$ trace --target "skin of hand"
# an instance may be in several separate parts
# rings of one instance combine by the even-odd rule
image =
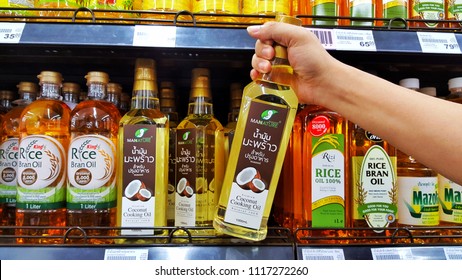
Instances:
[[[459,122],[462,122],[462,105],[426,95],[400,86],[345,64],[331,56],[324,48],[315,35],[305,28],[280,22],[267,22],[262,25],[247,27],[250,36],[256,39],[255,52],[252,58],[252,69],[249,76],[254,80],[262,73],[271,72],[271,60],[274,56],[274,42],[287,47],[288,59],[294,71],[294,78],[291,85],[302,104],[316,104],[337,112],[346,118],[384,139],[403,152],[413,156],[416,160],[452,180],[462,185],[462,156],[458,153],[462,151],[462,128]]]

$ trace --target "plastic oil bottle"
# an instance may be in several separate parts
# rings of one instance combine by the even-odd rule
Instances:
[[[68,152],[68,161],[67,170],[68,174],[67,189],[67,220],[68,226],[83,227],[114,227],[116,223],[116,189],[117,139],[119,123],[121,117],[117,108],[113,103],[106,101],[107,85],[110,78],[106,72],[91,71],[85,76],[87,83],[87,99],[79,103],[71,112],[70,141]],[[86,234],[90,237],[89,242],[95,244],[112,243],[111,239],[98,238],[98,236],[109,236],[115,234],[114,230],[96,230],[88,229]],[[69,240],[73,242],[82,242],[82,235],[80,238]],[[76,232],[71,232],[74,237]]]
[[[196,14],[196,21],[206,21],[228,23],[226,22],[232,23],[237,21],[240,19],[235,16],[240,13],[240,0],[196,0],[192,2],[192,12]]]
[[[275,49],[275,57],[272,63],[272,71],[246,86],[243,93],[241,108],[229,159],[226,170],[223,187],[214,221],[214,226],[217,232],[251,240],[264,240],[267,235],[267,225],[292,128],[298,105],[298,98],[290,86],[293,71],[287,60],[287,48],[276,44]],[[277,15],[275,20],[301,26],[301,21],[293,17],[281,15]]]
[[[63,101],[69,106],[71,110],[75,108],[75,107],[79,102],[79,98],[81,90],[80,89],[80,85],[76,83],[66,82],[64,83],[63,84],[62,91]]]
[[[344,1],[349,1],[347,0],[309,0],[310,7],[308,10],[312,12],[313,17],[312,22],[313,25],[325,25],[330,26],[339,25],[343,22],[337,17],[344,15],[342,13],[346,10]]]
[[[345,2],[348,6],[347,10],[349,17],[351,17],[350,25],[355,26],[372,26],[376,25],[375,20],[368,20],[362,19],[365,18],[376,18],[377,16],[378,5],[376,0],[346,0]],[[362,18],[361,20],[354,20],[355,16],[357,18]]]
[[[269,1],[271,0],[242,0],[242,14],[252,16],[244,18],[244,21],[251,23],[262,23],[269,20],[273,20],[273,18],[277,13],[281,13],[287,15],[291,15],[292,11],[293,1],[289,0]],[[260,17],[264,15],[266,17]]]
[[[413,27],[434,28],[441,28],[445,27],[444,19],[445,21],[446,7],[446,0],[409,0],[409,19],[411,20],[409,24]]]
[[[462,234],[462,211],[462,186],[456,183],[442,175],[438,173],[438,181],[440,208],[439,216],[440,218],[440,226],[443,228],[441,234],[443,235],[452,236],[456,235],[461,236]],[[445,98],[450,101],[462,104],[462,77],[456,77],[448,80],[449,95]],[[461,238],[449,238],[445,241],[458,243],[462,242]]]
[[[448,27],[460,29],[462,25],[462,22],[459,20],[462,16],[462,1],[460,0],[453,0],[451,1],[447,0],[446,2],[447,16],[448,23]]]
[[[106,87],[107,89],[107,95],[106,100],[109,102],[113,103],[119,111],[120,113],[120,106],[122,90],[122,86],[119,83],[109,82]]]
[[[141,58],[136,60],[134,82],[131,103],[131,109],[120,119],[118,135],[118,152],[120,156],[118,161],[117,200],[118,209],[117,214],[117,225],[122,227],[121,236],[132,235],[137,235],[141,238],[132,241],[143,243],[150,242],[142,237],[147,236],[151,237],[166,234],[165,230],[159,228],[166,226],[168,175],[168,147],[169,125],[167,116],[160,111],[155,60]]]
[[[405,22],[401,20],[394,20],[390,22],[391,19],[400,19],[407,20],[409,17],[408,9],[409,5],[409,0],[383,0],[377,5],[381,6],[377,14],[379,18],[387,19],[390,21],[385,21],[381,24],[384,26],[389,26],[404,27]]]
[[[387,230],[390,227],[396,227],[397,219],[397,206],[398,202],[397,175],[396,148],[391,145],[385,140],[374,134],[369,131],[365,130],[355,123],[349,122],[350,163],[351,195],[351,211],[352,225],[353,229],[352,234],[355,240],[376,243],[385,243],[390,242],[393,231]],[[371,239],[366,239],[362,240],[361,237],[371,237]]]
[[[221,189],[225,169],[224,146],[224,130],[222,125],[214,115],[208,70],[203,68],[194,68],[192,75],[192,85],[190,93],[187,116],[177,125],[176,157],[177,161],[176,171],[175,226],[187,227],[207,227],[202,229],[198,228],[193,230],[193,233],[215,234],[214,230],[206,228],[212,226],[213,217]]]
[[[168,194],[167,201],[168,205],[167,210],[167,226],[174,226],[175,214],[175,193],[176,171],[176,129],[178,125],[179,119],[176,106],[176,99],[173,82],[168,81],[162,81],[160,88],[160,110],[168,117],[169,123],[169,160],[168,183]]]
[[[414,235],[426,235],[437,236],[438,232],[434,229],[439,225],[438,177],[437,173],[433,170],[415,160],[412,155],[408,155],[398,150],[397,166],[398,184],[398,227],[420,228],[414,232]],[[417,89],[420,87],[418,78],[408,78],[400,81],[399,84],[404,87],[415,90],[418,95]],[[432,242],[429,238],[424,239],[414,238],[414,243]]]
[[[16,198],[16,189],[18,185],[17,175],[19,151],[19,127],[21,114],[26,106],[36,99],[38,92],[38,88],[37,84],[30,82],[21,82],[17,85],[20,98],[12,102],[17,105],[7,112],[0,123],[0,152],[0,226],[15,226]],[[14,230],[4,229],[0,234],[15,235]]]
[[[149,1],[142,1],[142,11],[151,11],[156,13],[146,13],[142,14],[142,17],[147,18],[152,18],[161,20],[165,20],[171,24],[174,20],[177,12],[184,11],[191,11],[192,3],[194,1],[188,0],[153,0]],[[179,20],[183,18],[180,14],[177,19]],[[185,18],[186,19],[191,20],[191,18]]]
[[[26,107],[21,114],[19,146],[18,175],[18,182],[16,212],[16,225],[20,227],[15,234],[19,236],[30,236],[17,238],[17,243],[41,243],[45,244],[62,243],[64,231],[62,227],[66,226],[66,179],[67,151],[69,143],[70,108],[61,100],[62,77],[60,73],[51,71],[43,71],[38,75],[40,90],[38,98]],[[40,226],[40,228],[27,229],[22,226]]]

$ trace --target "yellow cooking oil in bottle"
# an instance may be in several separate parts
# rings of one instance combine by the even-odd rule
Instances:
[[[197,22],[211,22],[212,24],[217,21],[221,25],[231,24],[239,21],[238,15],[240,12],[240,0],[192,0],[192,11],[195,15]]]
[[[34,8],[38,8],[34,12],[35,16],[40,17],[34,20],[38,21],[65,22],[71,22],[74,10],[78,8],[80,3],[75,1],[67,0],[34,0]]]
[[[229,155],[230,149],[234,136],[241,105],[242,99],[242,86],[240,82],[235,82],[230,85],[230,110],[228,114],[227,122],[225,125],[224,130],[225,144],[224,142],[225,150],[225,161],[227,162]]]
[[[240,113],[226,170],[223,187],[214,221],[214,226],[217,232],[233,236],[256,241],[265,239],[267,235],[267,225],[292,128],[298,105],[298,98],[290,85],[293,78],[293,70],[288,62],[286,47],[275,45],[275,57],[272,62],[272,71],[264,75],[252,82],[244,88]],[[277,15],[275,20],[301,26],[301,21],[293,17],[282,15]]]
[[[214,115],[208,68],[194,68],[192,75],[192,85],[190,93],[187,116],[177,125],[176,156],[176,168],[175,227],[193,227],[190,232],[194,235],[215,235],[212,225],[214,213],[222,185],[225,167],[224,152],[224,129],[219,120]]]
[[[385,140],[367,130],[352,122],[349,122],[350,163],[351,185],[351,216],[353,229],[351,235],[355,241],[363,243],[390,243],[394,229],[388,230],[397,226],[397,208],[398,200],[397,177],[396,148],[391,145]]]
[[[313,17],[312,22],[313,25],[333,26],[340,25],[342,21],[337,17],[342,16],[342,13],[345,9],[345,5],[344,1],[349,1],[347,0],[309,0],[310,10]]]
[[[157,78],[154,60],[146,58],[138,58],[135,64],[134,82],[130,110],[120,119],[118,134],[118,152],[119,158],[117,174],[117,226],[121,227],[121,241],[132,243],[152,243],[164,240],[159,238],[167,233],[164,228],[167,224],[166,214],[167,209],[168,167],[168,147],[169,125],[167,116],[161,112],[158,96]]]
[[[43,71],[38,75],[40,90],[38,98],[26,107],[21,115],[19,145],[18,175],[18,184],[16,200],[16,225],[20,228],[16,229],[17,243],[22,244],[52,244],[63,243],[64,226],[66,226],[66,177],[67,151],[69,143],[70,108],[61,99],[62,77],[60,73],[52,71]],[[33,225],[35,228],[26,228]]]
[[[292,6],[293,1],[289,0],[277,0],[273,1],[267,0],[242,0],[242,14],[247,16],[241,18],[245,22],[255,24],[260,24],[266,21],[273,20],[277,13],[281,13],[288,16],[292,15]]]
[[[437,172],[419,162],[412,156],[398,150],[397,159],[398,191],[398,227],[406,227],[410,229],[413,235],[421,237],[414,238],[413,243],[432,243],[439,242],[439,231],[435,228],[439,226],[439,218],[438,179]],[[418,78],[408,78],[400,80],[399,84],[404,87],[414,90],[419,94],[418,90],[420,86]]]
[[[71,124],[70,128],[71,138],[68,151],[67,178],[67,225],[73,227],[116,227],[116,194],[117,141],[119,122],[121,117],[116,105],[106,100],[109,76],[106,72],[92,71],[85,76],[87,83],[87,99],[79,103],[71,112]],[[108,244],[113,243],[113,239],[104,237],[115,236],[115,231],[111,229],[85,229],[89,238],[88,242],[94,244]],[[83,235],[76,231],[71,233],[76,238],[70,239],[70,243],[84,243]]]
[[[179,117],[177,112],[176,101],[176,97],[173,83],[169,81],[162,81],[160,88],[160,110],[168,117],[169,123],[169,160],[168,183],[168,195],[167,199],[168,203],[167,210],[167,226],[174,226],[175,214],[175,197],[176,165],[176,131],[179,121]]]
[[[19,125],[21,121],[21,114],[26,106],[36,99],[38,92],[38,87],[36,83],[22,81],[17,86],[18,88],[19,98],[11,102],[16,105],[10,109],[7,113],[3,115],[3,120],[0,120],[0,208],[0,226],[15,226],[16,199],[18,182],[17,171],[17,166],[19,154]],[[4,229],[0,231],[0,235],[14,235],[16,230],[12,229]],[[1,239],[4,241],[7,239]]]
[[[149,18],[159,20],[159,22],[163,21],[167,24],[173,24],[175,17],[177,21],[183,20],[187,20],[192,21],[190,16],[177,15],[177,13],[184,11],[191,11],[193,0],[143,0],[141,10],[153,13],[142,13],[142,18]]]
[[[462,243],[462,238],[452,238],[452,236],[462,236],[462,186],[447,178],[441,174],[438,174],[438,182],[440,209],[439,216],[440,218],[441,234],[449,237],[444,239],[443,238],[444,243]],[[448,80],[448,87],[449,93],[445,99],[452,102],[458,103],[462,103],[462,77],[455,77]]]

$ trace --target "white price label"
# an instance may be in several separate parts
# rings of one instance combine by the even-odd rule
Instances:
[[[159,47],[175,47],[176,43],[176,26],[152,26],[136,25],[134,31],[133,46]]]
[[[373,30],[359,30],[339,29],[335,29],[335,36],[334,36],[336,48],[338,50],[345,50],[366,51],[376,51],[376,46],[372,31]]]
[[[372,254],[373,260],[411,260],[413,259],[413,255],[411,249],[412,248],[371,248],[371,252]]]
[[[345,260],[343,249],[319,249],[307,248],[303,248],[302,250],[302,254],[303,260]]]
[[[462,260],[462,247],[456,246],[458,247],[444,247],[444,249],[445,255],[447,260]]]
[[[430,32],[417,32],[422,52],[427,53],[461,53],[459,45],[457,41],[454,33]]]
[[[148,254],[149,250],[147,249],[106,249],[105,251],[104,260],[148,260]]]
[[[316,35],[321,43],[324,47],[326,49],[335,49],[335,47],[333,37],[333,30],[329,29],[315,28],[308,28],[308,30],[309,30]]]
[[[21,37],[25,26],[25,23],[0,23],[0,43],[19,43]]]

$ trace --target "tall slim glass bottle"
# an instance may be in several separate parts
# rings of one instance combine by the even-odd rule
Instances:
[[[109,78],[107,73],[94,71],[88,73],[85,77],[87,81],[88,94],[86,100],[79,103],[71,113],[70,129],[71,137],[68,151],[67,210],[67,222],[69,226],[82,227],[114,227],[116,211],[116,193],[117,139],[120,114],[117,108],[113,103],[106,101],[106,89]],[[97,230],[87,229],[87,234],[91,237],[88,242],[96,244],[112,243],[112,239],[100,239],[96,236],[107,236],[114,235],[113,230]],[[72,239],[69,241],[82,242],[82,239]]]
[[[298,105],[298,98],[290,86],[293,72],[287,58],[287,48],[276,44],[272,71],[246,86],[243,93],[241,109],[228,163],[218,207],[214,220],[214,226],[217,232],[252,240],[261,240],[266,238],[268,221],[278,182]],[[293,17],[278,14],[275,20],[301,26],[301,21]]]
[[[163,113],[168,117],[169,123],[169,161],[168,184],[168,192],[167,225],[169,226],[174,226],[175,214],[175,199],[176,165],[176,130],[178,125],[179,119],[176,107],[176,98],[173,83],[166,81],[161,82],[160,99],[160,108]]]
[[[215,208],[218,200],[223,180],[225,166],[224,157],[224,132],[222,124],[214,117],[209,75],[203,75],[203,69],[193,69],[193,78],[188,107],[188,114],[177,126],[176,172],[175,225],[185,227],[211,227]],[[213,234],[213,230],[206,230],[196,229],[196,233]]]
[[[61,100],[62,77],[60,73],[51,71],[43,71],[38,75],[40,88],[39,98],[27,106],[21,114],[19,148],[17,201],[16,220],[16,225],[21,227],[15,232],[19,236],[28,236],[17,238],[17,243],[63,243],[64,229],[60,228],[66,225],[66,208],[65,204],[66,186],[66,176],[67,151],[69,143],[70,108]],[[24,226],[39,226],[45,228],[21,228]]]
[[[167,222],[166,215],[167,205],[168,171],[168,148],[169,124],[167,116],[161,112],[158,96],[157,80],[155,68],[155,61],[151,59],[136,59],[135,74],[130,110],[120,119],[118,135],[118,152],[119,156],[117,187],[118,192],[117,199],[118,210],[117,215],[117,225],[123,227],[120,235],[155,235],[164,234],[165,231],[157,228],[166,226]],[[147,242],[141,238],[135,242]]]
[[[38,88],[37,84],[30,82],[21,82],[17,85],[20,98],[12,102],[17,105],[4,115],[3,121],[0,121],[0,131],[2,132],[0,136],[0,226],[15,226],[16,197],[18,182],[17,176],[19,151],[19,127],[21,114],[25,107],[35,100],[38,93]],[[0,234],[14,235],[14,230],[8,230],[4,229]]]

